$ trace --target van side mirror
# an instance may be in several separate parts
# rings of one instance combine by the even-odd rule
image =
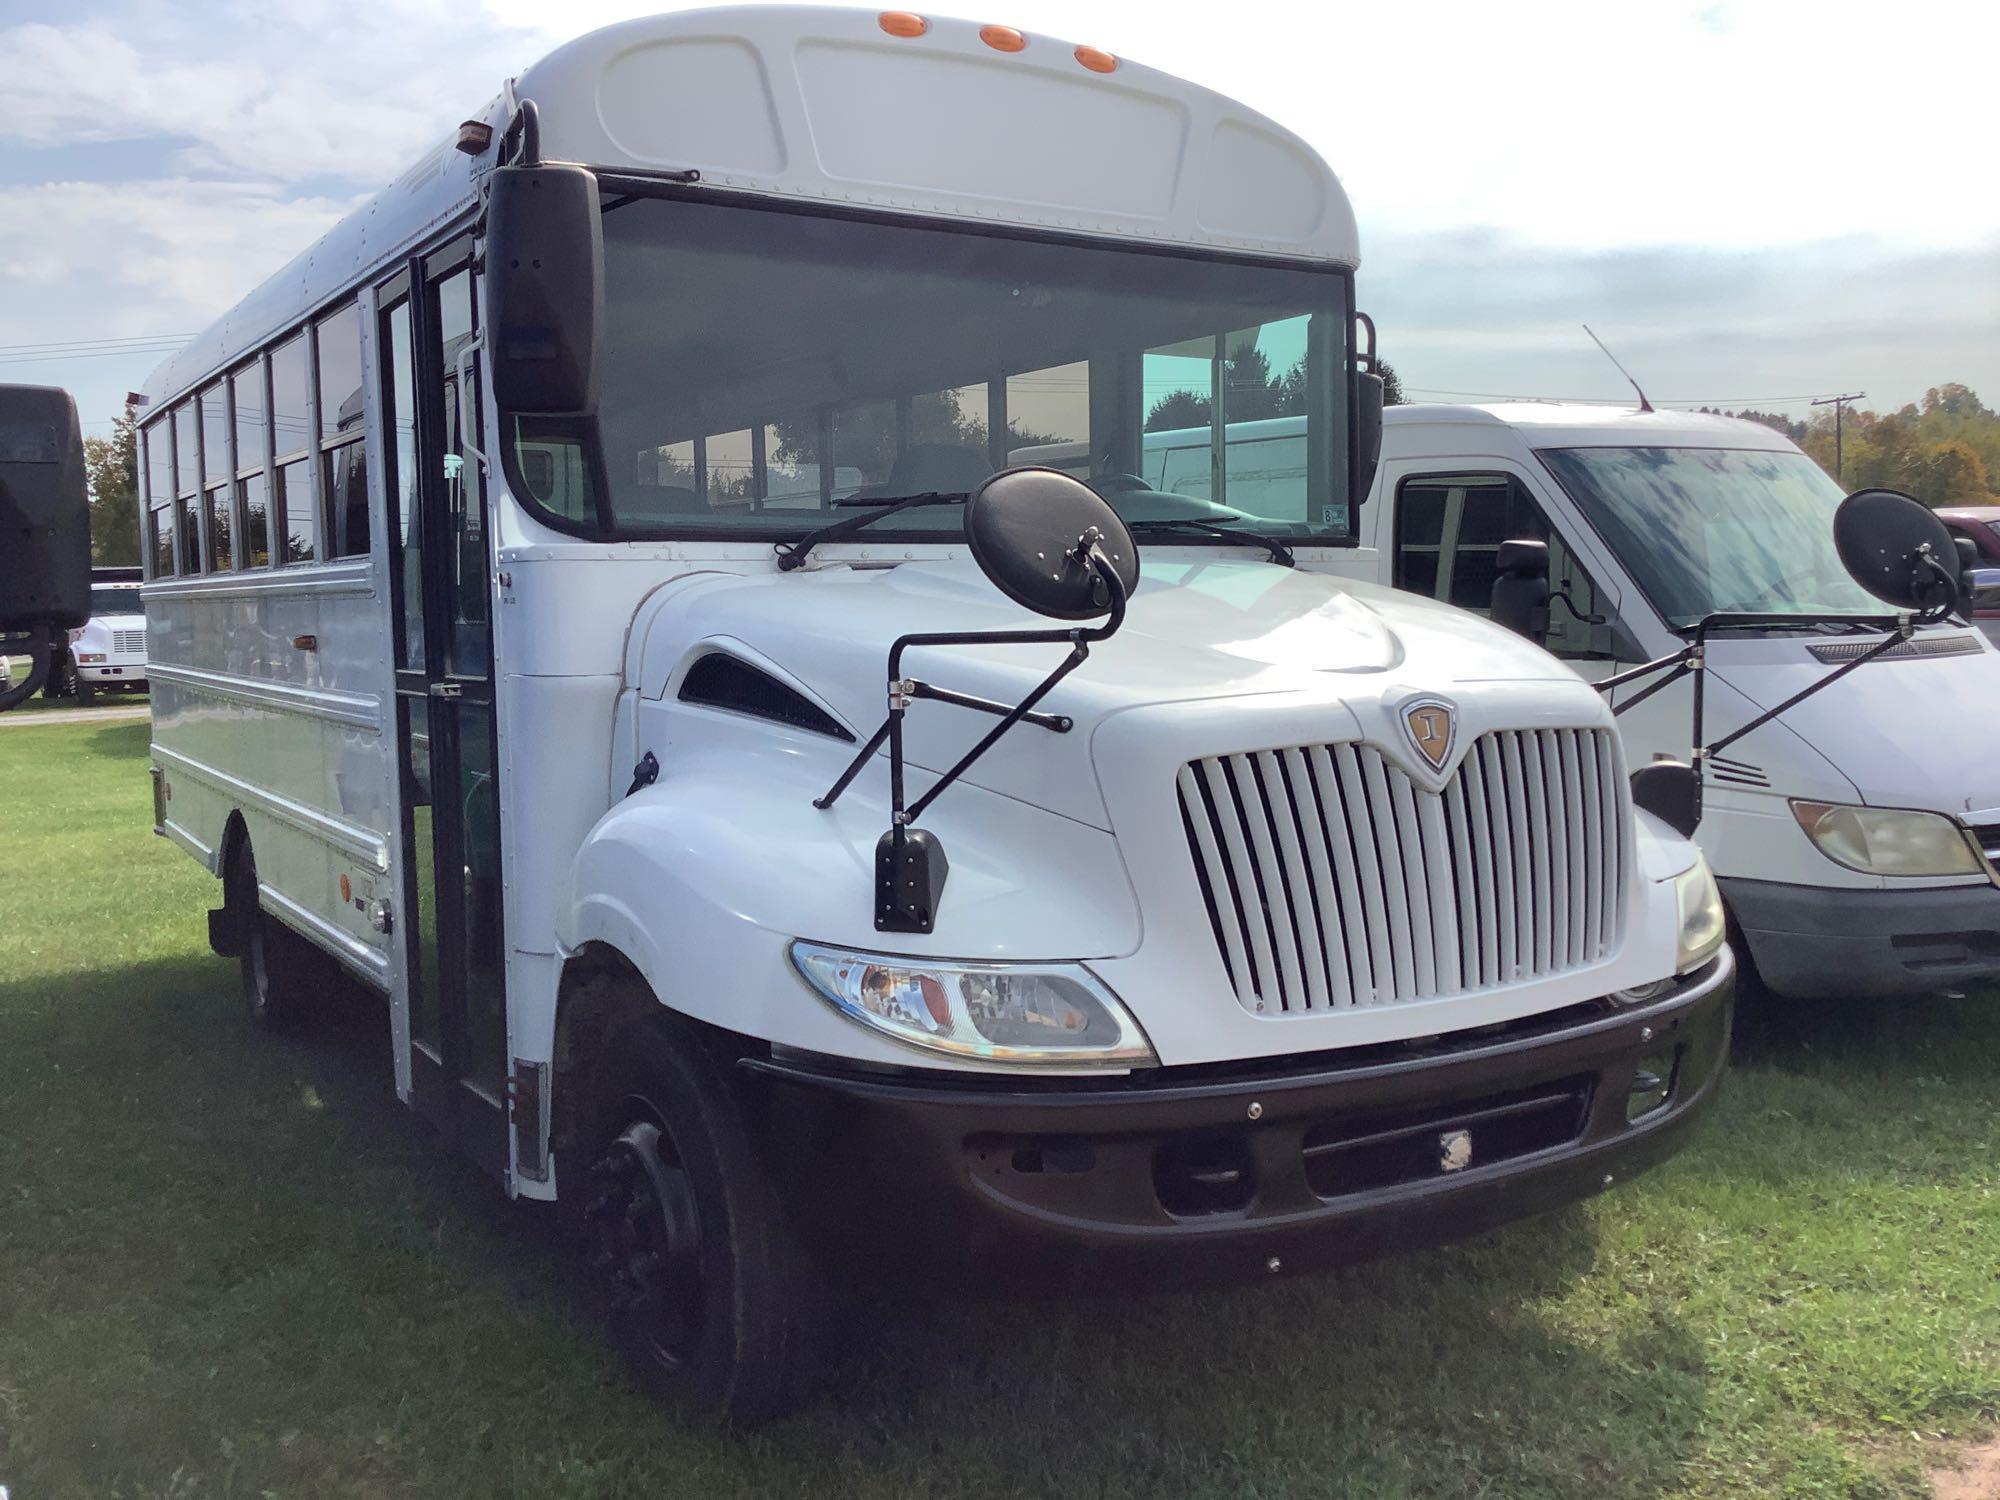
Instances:
[[[1383,429],[1384,381],[1379,374],[1363,373],[1356,376],[1356,419],[1353,440],[1350,494],[1352,506],[1357,507],[1366,502],[1378,469]]]
[[[503,413],[536,415],[591,414],[596,407],[596,367],[604,316],[602,225],[597,180],[586,168],[570,165],[505,166],[490,173],[484,250],[488,345],[494,403]]]
[[[1980,614],[2000,612],[2000,567],[1978,567],[1968,570],[1966,576],[1965,600],[1968,608]]]
[[[46,676],[51,650],[66,630],[86,624],[90,613],[90,520],[80,424],[73,399],[66,391],[51,387],[0,384],[0,560],[0,638],[0,654],[10,646],[31,658],[31,674],[22,685],[0,681],[0,709],[9,708],[38,690]]]
[[[1512,539],[1500,543],[1496,561],[1498,573],[1491,593],[1490,616],[1497,623],[1539,644],[1546,638],[1549,621],[1549,544],[1539,539]]]

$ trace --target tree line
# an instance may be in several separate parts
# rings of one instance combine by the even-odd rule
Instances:
[[[1953,382],[1928,389],[1921,400],[1887,413],[1850,407],[1838,421],[1830,408],[1821,410],[1808,422],[1757,410],[1722,412],[1706,407],[1701,410],[1748,419],[1771,427],[1798,444],[1847,490],[1876,487],[1900,490],[1934,507],[2000,505],[2000,413],[1988,408],[1968,385]]]

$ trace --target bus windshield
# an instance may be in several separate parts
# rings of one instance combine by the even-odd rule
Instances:
[[[667,198],[610,198],[604,219],[606,307],[596,424],[523,416],[508,420],[514,488],[555,525],[592,535],[794,538],[872,499],[967,492],[998,468],[1038,462],[1077,473],[1133,520],[1189,518],[1244,525],[1304,542],[1348,540],[1348,279],[1341,270],[1291,267]],[[866,535],[954,538],[962,529],[955,505],[913,507]],[[1254,446],[1240,439],[1258,424],[1284,441]],[[1227,433],[1218,461],[1209,444],[1214,431]],[[1177,483],[1163,470],[1169,437]]]
[[[120,615],[135,615],[143,612],[143,605],[138,585],[112,585],[94,584],[90,590],[90,605],[92,618]]]
[[[1835,549],[1831,517],[1844,492],[1814,461],[1799,452],[1658,447],[1541,449],[1542,458],[1669,626],[1685,628],[1718,611],[1796,614],[1880,614],[1886,608],[1850,578]]]

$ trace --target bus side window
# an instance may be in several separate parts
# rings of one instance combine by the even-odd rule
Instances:
[[[1551,526],[1536,500],[1517,482],[1503,475],[1405,480],[1398,490],[1393,575],[1396,585],[1481,614],[1488,613],[1501,542],[1532,537],[1549,543],[1551,588],[1568,594],[1580,615],[1601,614],[1598,590],[1583,568]],[[1608,643],[1601,627],[1594,627],[1557,602],[1552,608],[1546,646],[1554,654],[1571,659],[1607,655]]]

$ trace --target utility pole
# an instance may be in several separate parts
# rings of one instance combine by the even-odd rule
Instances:
[[[1843,467],[1843,418],[1846,405],[1860,399],[1866,399],[1866,391],[1815,399],[1810,403],[1814,406],[1833,405],[1835,412],[1836,440],[1836,482],[1844,484]]]

